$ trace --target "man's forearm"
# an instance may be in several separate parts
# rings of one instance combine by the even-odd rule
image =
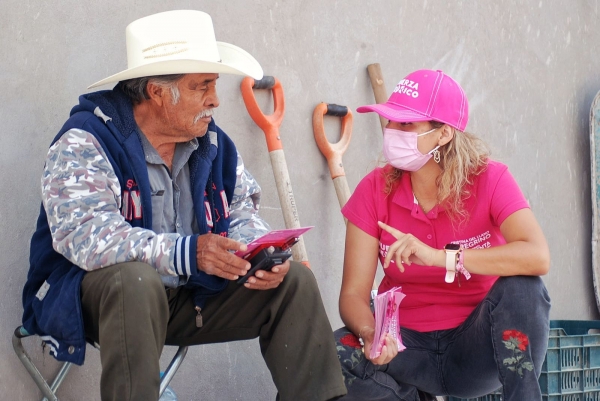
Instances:
[[[42,197],[53,239],[53,248],[75,264],[86,270],[92,270],[123,262],[138,260],[154,266],[161,274],[174,275],[175,255],[179,234],[157,234],[150,230],[131,226],[120,213],[121,189],[112,167],[99,144],[92,135],[82,130],[70,130],[50,148],[42,179]]]

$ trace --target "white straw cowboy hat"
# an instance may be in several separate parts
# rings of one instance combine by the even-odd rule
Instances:
[[[204,12],[191,10],[176,10],[151,15],[132,22],[126,27],[126,41],[128,69],[97,82],[87,88],[92,88],[109,83],[135,78],[159,75],[193,73],[224,73],[246,75],[259,80],[263,77],[262,68],[255,58],[242,49],[231,44],[216,41],[211,17]]]

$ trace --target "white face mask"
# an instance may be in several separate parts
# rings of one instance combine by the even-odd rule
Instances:
[[[417,144],[417,137],[426,135],[436,130],[436,128],[421,134],[388,128],[384,128],[384,141],[383,152],[386,159],[392,166],[401,170],[410,171],[416,171],[423,167],[432,156],[432,153],[439,148],[439,145],[426,154],[422,154],[418,149]]]

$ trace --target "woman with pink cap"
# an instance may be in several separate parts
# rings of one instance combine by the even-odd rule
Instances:
[[[502,386],[504,401],[542,400],[538,381],[548,342],[550,300],[540,276],[548,273],[550,260],[547,242],[523,194],[505,164],[489,159],[489,151],[481,140],[465,131],[468,119],[468,101],[460,85],[442,71],[418,70],[401,80],[386,103],[359,107],[358,113],[375,112],[389,120],[384,132],[383,152],[388,164],[374,170],[361,181],[342,211],[348,220],[343,279],[340,297],[340,313],[346,327],[336,331],[338,351],[348,390],[345,400],[434,400],[430,394],[472,398],[490,393]],[[375,323],[370,306],[370,292],[379,259],[384,268],[384,275],[378,290],[379,294],[399,285],[406,296],[400,305],[401,338],[406,350],[398,353],[398,345],[389,333],[379,357],[369,358],[370,349],[374,341]]]

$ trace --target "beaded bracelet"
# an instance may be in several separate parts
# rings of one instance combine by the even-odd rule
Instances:
[[[370,328],[370,326],[366,325],[367,326],[363,326],[359,331],[358,336],[358,340],[362,348],[363,354],[364,352],[364,341],[362,337],[362,332],[364,329],[365,328]]]

